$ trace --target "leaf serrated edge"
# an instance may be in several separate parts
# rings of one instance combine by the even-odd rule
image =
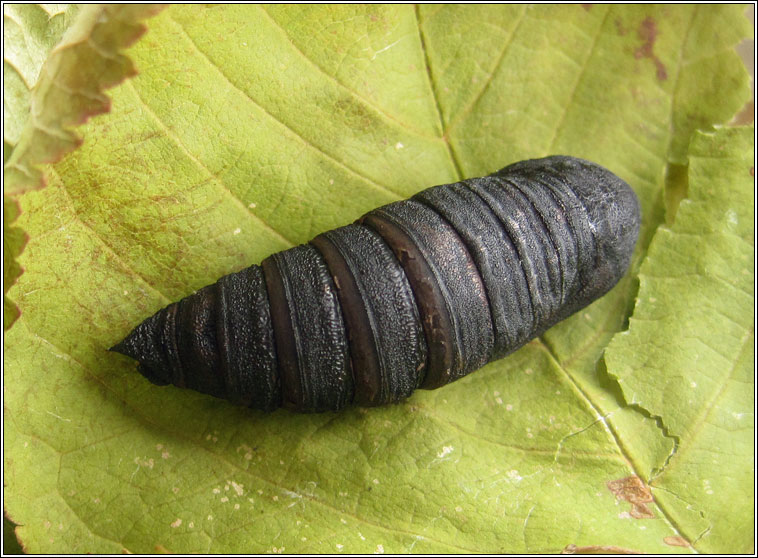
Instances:
[[[80,145],[83,140],[70,129],[82,124],[90,118],[111,111],[110,99],[102,92],[137,74],[131,59],[120,53],[143,35],[147,28],[141,21],[159,13],[166,6],[154,4],[136,5],[93,5],[85,7],[57,45],[51,51],[41,69],[39,78],[31,91],[29,119],[11,156],[4,167],[3,225],[4,239],[8,236],[15,236],[15,246],[3,246],[12,253],[4,255],[3,272],[4,310],[2,331],[7,332],[20,315],[19,307],[5,295],[23,272],[17,261],[28,241],[26,233],[13,225],[20,214],[18,197],[25,192],[43,188],[48,180],[39,165],[57,162]],[[66,65],[77,62],[81,48],[89,50],[102,59],[103,65],[110,72],[104,72],[101,79],[84,90],[67,87],[67,77],[80,77],[76,71],[65,77]],[[42,108],[47,92],[55,88],[62,92],[68,102],[59,102],[60,107],[75,107],[74,110],[56,110],[42,118]],[[114,44],[106,46],[92,38],[99,34],[112,39]],[[37,141],[47,135],[52,141]]]
[[[673,446],[661,465],[653,469],[647,477],[643,477],[650,487],[668,492],[665,488],[653,485],[654,481],[665,472],[669,464],[681,450],[681,437],[673,432],[666,422],[663,416],[655,414],[639,403],[629,401],[627,394],[621,385],[621,378],[608,367],[606,373],[609,379],[616,383],[625,407],[632,410],[649,419],[654,420],[662,436],[673,441]],[[684,177],[688,183],[691,170],[690,160],[693,155],[693,144],[700,139],[707,136],[713,136],[714,132],[695,129],[691,134],[688,146],[688,158],[686,166],[681,166],[684,170]],[[671,223],[662,223],[657,227],[653,237],[658,236],[659,232],[666,231],[671,232],[676,222],[675,208],[670,217]],[[686,537],[682,537],[694,551],[698,552],[695,546],[712,528],[712,524],[691,540]],[[620,342],[620,336],[629,332],[629,327],[616,333],[606,347],[602,360],[606,361],[606,351]],[[656,505],[664,514],[667,520],[679,530],[678,524],[674,521],[673,514],[669,513],[661,502],[655,500]],[[742,128],[748,129],[752,128],[754,133],[754,125],[746,126],[724,126],[714,125],[716,130],[733,131]],[[649,251],[640,264],[638,275],[640,282],[645,274],[643,265],[649,263]],[[755,331],[751,328],[744,336],[741,344],[744,350],[747,340]],[[720,396],[725,386],[725,383],[710,401],[715,402]],[[637,296],[630,318],[634,315],[640,302],[639,296]],[[702,519],[706,520],[706,510],[697,510]],[[706,415],[713,409],[714,404],[710,404]],[[676,203],[688,198],[690,196],[684,195]],[[667,169],[676,164],[669,161]],[[547,350],[552,354],[550,347],[546,345]],[[733,369],[727,377],[731,377]],[[700,423],[705,419],[701,418]]]

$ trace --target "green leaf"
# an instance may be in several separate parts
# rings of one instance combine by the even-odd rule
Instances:
[[[49,52],[59,41],[79,10],[77,5],[3,4],[4,31],[3,35],[4,55],[3,77],[4,81],[4,104],[3,108],[4,136],[4,164],[13,151],[30,116],[30,99],[32,87],[36,84],[43,64]]]
[[[560,152],[596,160],[629,181],[640,196],[645,217],[635,270],[663,216],[662,187],[668,161],[680,158],[693,129],[726,120],[743,105],[749,90],[745,68],[732,64],[734,43],[748,31],[739,6],[474,6],[233,5],[227,6],[172,6],[150,21],[150,33],[129,52],[141,74],[113,91],[112,113],[82,127],[85,144],[51,169],[49,188],[23,195],[21,224],[31,237],[21,262],[27,270],[10,294],[24,312],[6,338],[6,508],[26,548],[33,552],[550,552],[608,548],[655,552],[682,552],[699,514],[684,528],[660,500],[647,501],[647,481],[659,455],[666,459],[674,442],[650,414],[626,406],[616,382],[596,369],[604,348],[629,317],[637,288],[634,270],[610,295],[509,357],[438,391],[419,392],[399,406],[322,415],[262,414],[177,388],[157,388],[135,373],[133,363],[105,351],[150,313],[202,286],[326,230],[349,223],[369,209],[457,177],[481,175],[520,159]],[[729,33],[713,34],[711,17],[729,26]],[[709,77],[682,87],[690,70]],[[729,86],[734,98],[713,93]]]
[[[4,73],[11,67],[24,83],[11,82],[10,87],[23,99],[4,109],[12,116],[9,127],[3,133],[11,138],[5,142],[14,145],[12,153],[4,165],[4,192],[14,194],[43,186],[44,180],[37,164],[54,162],[79,145],[80,139],[68,128],[82,123],[91,117],[109,110],[109,100],[101,91],[117,84],[134,73],[131,61],[119,51],[134,42],[146,29],[138,21],[159,10],[155,5],[91,5],[72,11],[78,15],[71,26],[54,24],[57,15],[63,12],[56,8],[50,15],[50,22],[32,12],[45,9],[30,5],[6,9],[3,20],[14,23],[8,26],[22,37],[7,37],[16,48],[10,48],[4,63]],[[54,49],[48,52],[65,27],[65,33]],[[36,44],[18,49],[21,40],[25,45],[37,38]],[[16,11],[19,22],[9,16]],[[37,63],[41,58],[45,60],[41,66]],[[24,87],[30,92],[24,96]]]
[[[3,35],[4,57],[3,76],[4,88],[3,123],[3,156],[5,164],[11,156],[21,136],[22,131],[30,115],[30,98],[32,86],[36,83],[45,58],[54,45],[58,42],[78,10],[76,5],[3,4]],[[18,309],[5,295],[22,272],[16,260],[27,240],[22,230],[12,226],[16,219],[19,211],[17,200],[4,195],[3,224],[4,330],[8,329],[18,316]]]
[[[689,199],[682,201],[673,227],[658,230],[640,272],[640,290],[629,330],[616,336],[605,354],[610,374],[617,378],[625,398],[659,418],[668,435],[676,441],[671,453],[658,464],[650,484],[656,499],[667,508],[687,539],[697,542],[696,547],[703,552],[751,553],[755,542],[748,535],[754,528],[753,458],[755,449],[753,372],[754,360],[754,153],[754,128],[721,130],[715,135],[696,134],[690,149]]]
[[[25,234],[17,227],[11,226],[16,220],[20,211],[16,200],[8,196],[4,196],[3,203],[3,291],[3,321],[4,331],[10,328],[18,317],[19,311],[15,304],[6,296],[8,291],[22,272],[15,258],[22,251],[27,239]]]
[[[12,226],[19,212],[18,204],[12,196],[45,186],[45,177],[37,165],[57,161],[80,144],[80,139],[69,128],[109,109],[109,99],[101,91],[118,83],[134,71],[130,60],[119,51],[133,42],[146,29],[138,21],[157,12],[161,8],[151,5],[129,6],[90,5],[84,7],[61,5],[4,4],[4,114],[3,174],[4,202],[4,331],[9,328],[18,316],[18,309],[5,295],[22,271],[16,260],[26,242],[24,232]]]

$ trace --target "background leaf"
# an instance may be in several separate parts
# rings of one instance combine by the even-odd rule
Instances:
[[[10,124],[4,129],[5,143],[13,146],[9,158],[4,157],[4,192],[14,194],[43,186],[45,180],[36,165],[56,161],[80,144],[80,139],[68,128],[82,123],[92,116],[109,110],[109,100],[101,91],[117,84],[134,73],[131,61],[118,51],[134,42],[146,30],[139,20],[158,11],[159,7],[148,5],[91,5],[80,8],[46,7],[28,5],[4,7],[4,20],[15,34],[6,38],[10,46],[4,61],[4,72],[7,77],[19,76],[9,84],[13,105],[3,107]]]
[[[21,136],[22,131],[30,115],[30,101],[31,89],[36,82],[43,63],[48,53],[70,25],[78,9],[76,5],[3,4],[3,39],[4,53],[3,76],[4,99],[3,112],[3,160],[5,164],[11,156]],[[22,272],[15,259],[22,250],[26,240],[24,233],[16,227],[10,225],[16,221],[19,210],[16,199],[4,195],[3,224],[4,330],[10,327],[18,315],[18,308],[4,295]]]
[[[6,505],[27,548],[34,551],[147,552],[543,552],[599,546],[658,552],[686,551],[701,518],[698,514],[684,527],[668,502],[650,497],[647,483],[676,443],[651,413],[628,405],[598,358],[613,335],[625,326],[637,289],[635,272],[663,215],[663,182],[669,161],[681,161],[692,131],[729,118],[749,96],[747,76],[732,48],[750,30],[739,7],[707,6],[233,6],[172,6],[151,21],[151,32],[130,51],[141,75],[114,90],[112,114],[85,125],[85,145],[51,169],[49,189],[24,194],[22,224],[32,237],[22,261],[28,270],[11,294],[25,313],[6,337]],[[626,179],[639,194],[644,212],[643,231],[632,272],[610,294],[515,354],[441,390],[417,393],[400,406],[323,415],[263,414],[174,388],[155,388],[134,372],[133,363],[105,351],[148,314],[202,286],[327,229],[349,223],[369,209],[439,183],[490,172],[513,161],[559,152],[594,159]],[[713,17],[731,30],[714,34]]]
[[[3,77],[4,81],[3,131],[4,139],[4,164],[11,155],[21,136],[23,130],[31,115],[30,108],[31,90],[38,79],[41,68],[51,49],[58,43],[66,29],[70,26],[78,10],[78,5],[3,4],[4,35],[3,33],[4,51]]]
[[[159,11],[158,6],[90,5],[84,7],[61,5],[8,4],[3,6],[4,32],[4,142],[3,146],[4,232],[4,330],[8,329],[18,316],[18,310],[5,295],[22,271],[15,260],[23,249],[26,239],[22,230],[11,226],[20,212],[15,195],[44,186],[45,178],[38,164],[56,162],[66,153],[76,148],[82,140],[69,128],[109,110],[110,100],[102,91],[134,73],[131,61],[119,52],[139,37],[145,29],[140,20]]]

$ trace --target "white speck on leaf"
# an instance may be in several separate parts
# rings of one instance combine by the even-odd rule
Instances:
[[[511,479],[517,482],[522,480],[523,478],[519,473],[518,471],[514,469],[507,472],[506,475]]]
[[[453,451],[454,451],[454,447],[452,446],[443,446],[443,447],[438,454],[437,453],[438,458],[443,458],[445,457]],[[378,480],[374,480],[374,484],[378,484]]]

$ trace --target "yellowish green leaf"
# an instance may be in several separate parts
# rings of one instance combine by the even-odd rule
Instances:
[[[691,551],[702,517],[695,511],[685,519],[647,485],[676,442],[651,413],[628,407],[617,383],[604,372],[600,358],[610,338],[625,326],[637,291],[636,271],[663,216],[662,187],[669,160],[679,160],[693,130],[727,120],[746,100],[748,77],[743,67],[732,64],[734,42],[744,33],[742,8],[733,6],[311,5],[172,6],[150,21],[150,33],[128,53],[142,73],[113,91],[112,113],[84,126],[85,145],[54,166],[48,189],[23,194],[21,223],[32,239],[21,260],[27,271],[10,293],[24,313],[6,337],[6,506],[26,547],[33,552],[420,552],[550,552],[613,548],[654,553]],[[487,173],[518,159],[566,153],[596,160],[625,178],[639,194],[645,218],[633,272],[609,295],[517,353],[441,390],[417,393],[402,405],[325,415],[263,414],[175,388],[150,386],[125,360],[105,351],[150,313],[206,284],[333,227],[347,224],[369,209],[441,182]],[[712,20],[731,27],[714,34]],[[693,70],[702,80],[683,80]]]

